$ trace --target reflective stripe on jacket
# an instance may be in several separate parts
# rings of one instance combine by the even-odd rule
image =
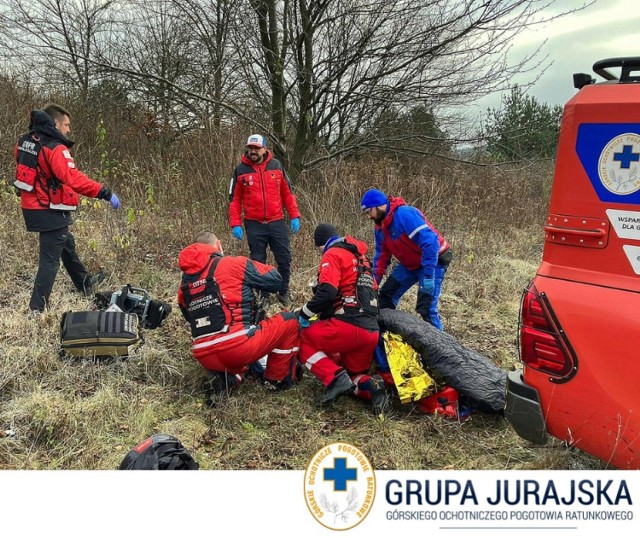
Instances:
[[[436,229],[417,208],[407,205],[403,198],[389,197],[389,207],[385,218],[380,225],[376,224],[375,229],[375,238],[374,273],[379,281],[384,275],[393,255],[407,270],[415,270],[422,267],[426,277],[433,277],[438,260],[439,255],[449,249],[450,245]]]

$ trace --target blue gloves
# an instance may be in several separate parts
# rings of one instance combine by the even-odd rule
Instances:
[[[434,278],[423,277],[419,282],[419,290],[424,293],[430,296],[433,296],[435,288],[435,283]]]
[[[300,222],[299,218],[292,218],[290,222],[290,228],[293,234],[295,234],[299,231],[300,227]]]
[[[233,226],[232,231],[233,234],[236,239],[241,240],[243,239],[244,233],[242,226]]]
[[[301,328],[305,328],[309,327],[311,323],[310,320],[303,316],[302,312],[302,308],[296,308],[293,312],[297,317],[299,324]]]
[[[113,209],[119,209],[121,205],[120,201],[118,197],[115,193],[112,193],[109,201]]]

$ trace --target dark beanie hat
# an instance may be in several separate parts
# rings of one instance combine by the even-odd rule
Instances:
[[[361,202],[361,208],[364,212],[364,210],[373,208],[388,204],[388,200],[385,194],[379,190],[375,189],[369,189],[363,196]]]
[[[314,243],[316,247],[324,246],[328,240],[340,234],[334,225],[327,223],[321,223],[315,228],[314,235]]]

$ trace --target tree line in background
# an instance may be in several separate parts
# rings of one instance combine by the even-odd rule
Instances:
[[[507,51],[515,35],[523,29],[576,11],[546,14],[553,1],[522,0],[276,0],[5,0],[0,7],[1,85],[26,104],[42,104],[42,100],[57,100],[74,112],[76,132],[82,120],[95,132],[108,132],[111,146],[98,136],[94,159],[108,167],[108,150],[119,152],[142,146],[168,163],[188,147],[198,157],[197,143],[208,137],[219,140],[219,151],[230,153],[242,143],[232,133],[262,132],[268,136],[276,153],[295,174],[327,160],[367,152],[394,154],[449,156],[461,137],[452,134],[453,114],[484,95],[509,87],[513,75],[545,69],[536,52],[513,65],[507,61]],[[516,87],[498,110],[488,110],[484,131],[487,154],[502,161],[554,156],[560,110],[537,102]]]
[[[497,109],[490,108],[487,112],[481,137],[486,143],[485,150],[490,156],[499,161],[516,161],[536,159],[547,159],[554,158],[559,135],[563,108],[559,105],[551,106],[547,104],[538,102],[534,97],[526,95],[523,89],[516,86],[504,97],[501,107]]]

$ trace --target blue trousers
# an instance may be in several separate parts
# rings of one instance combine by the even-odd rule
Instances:
[[[402,265],[398,264],[386,280],[379,291],[379,300],[380,308],[396,309],[401,297],[414,285],[423,277],[423,269],[409,270]],[[435,271],[435,283],[433,296],[419,291],[418,292],[415,310],[422,318],[440,330],[444,330],[438,311],[438,304],[442,283],[448,266],[437,264]]]

